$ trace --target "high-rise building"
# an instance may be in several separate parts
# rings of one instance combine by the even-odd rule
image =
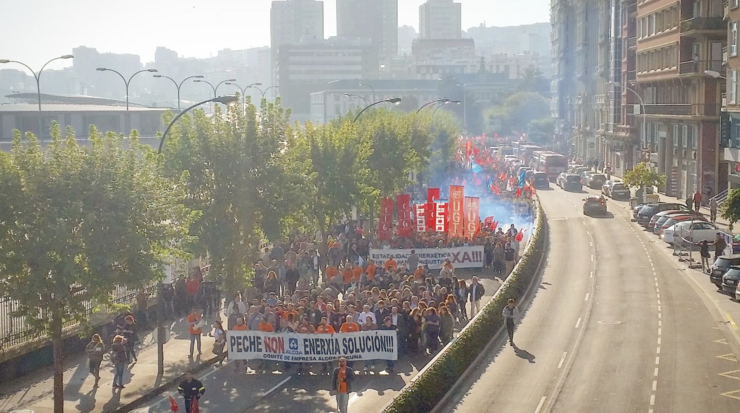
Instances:
[[[727,43],[723,50],[723,61],[726,66],[726,78],[721,100],[723,113],[721,125],[721,146],[727,146],[723,150],[724,159],[728,161],[727,170],[728,188],[735,189],[740,187],[740,99],[738,87],[738,77],[740,77],[740,51],[738,47],[738,27],[740,23],[740,1],[732,0],[724,3],[724,13],[725,25],[728,29],[728,38]],[[717,187],[717,193],[721,192],[725,188]],[[720,164],[720,170],[724,166]]]
[[[461,7],[461,3],[454,3],[454,0],[427,0],[427,2],[421,5],[419,9],[420,29],[420,38],[429,39],[453,39],[462,37]]]
[[[271,34],[272,66],[270,84],[278,85],[276,72],[278,53],[280,46],[298,44],[304,39],[318,40],[324,38],[324,16],[323,1],[311,0],[273,0],[271,10],[271,22],[270,26]]]
[[[348,39],[366,39],[376,48],[381,59],[393,57],[398,53],[398,0],[337,0],[336,6],[337,28],[337,36]]]

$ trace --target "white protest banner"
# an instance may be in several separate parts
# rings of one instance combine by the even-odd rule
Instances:
[[[329,334],[304,334],[285,332],[276,333],[256,331],[227,331],[227,347],[229,360],[249,360],[256,359],[289,362],[321,362],[334,361],[343,356],[348,360],[398,360],[397,337],[396,330],[374,330],[365,332]]]
[[[468,247],[415,249],[420,264],[428,264],[430,269],[440,269],[445,259],[449,258],[453,264],[455,268],[481,268],[484,264],[484,246],[466,246]],[[376,263],[382,264],[391,256],[399,265],[406,262],[412,249],[371,249],[368,257]]]

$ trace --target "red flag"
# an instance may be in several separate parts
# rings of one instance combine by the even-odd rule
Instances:
[[[380,203],[379,223],[378,232],[378,240],[387,240],[391,239],[391,231],[393,212],[393,201],[387,198],[383,198]]]
[[[197,398],[193,398],[191,402],[191,406],[190,413],[199,413],[199,405],[198,400]]]
[[[498,221],[493,221],[490,228],[495,231],[498,225]]]
[[[477,233],[480,221],[479,216],[479,198],[475,197],[465,197],[464,202],[464,208],[465,212],[464,217],[464,236],[468,239],[473,239]]]
[[[518,242],[521,242],[523,238],[524,234],[524,233],[527,229],[526,228],[518,232],[515,238]]]
[[[490,217],[486,217],[484,221],[484,226],[485,228],[489,228],[493,222],[493,216],[488,216]]]
[[[520,197],[521,196],[521,192],[522,192],[521,188],[518,188],[516,192],[516,197]]]
[[[169,398],[171,411],[173,412],[177,412],[179,409],[179,407],[175,399],[170,395]]]

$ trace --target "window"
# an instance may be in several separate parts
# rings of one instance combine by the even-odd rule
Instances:
[[[674,148],[678,148],[679,146],[679,125],[673,125],[673,135],[672,133],[673,146]]]
[[[730,22],[730,33],[729,35],[730,49],[729,51],[731,56],[737,56],[737,50],[738,32],[737,34],[738,28],[738,22]]]
[[[687,125],[683,125],[682,132],[682,146],[683,148],[687,148],[688,146],[688,127]]]
[[[732,0],[732,7],[733,9],[739,7],[740,7],[740,0]]]
[[[655,25],[656,27],[655,20],[655,14],[652,14],[648,19],[648,35],[651,36],[655,34]]]
[[[736,97],[737,91],[737,70],[729,69],[728,85],[729,99],[729,104],[736,104],[737,96]]]

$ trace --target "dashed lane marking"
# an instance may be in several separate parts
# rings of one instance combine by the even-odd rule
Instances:
[[[657,366],[654,371],[654,376],[657,377],[659,372],[659,368]]]
[[[650,405],[653,406],[654,406],[655,402],[655,394],[652,394],[650,400]]]
[[[729,344],[726,339],[720,339],[718,340],[713,341],[716,343],[722,344],[729,345]]]
[[[654,380],[653,383],[652,387],[652,391],[655,392],[657,388],[657,380]]]
[[[661,347],[657,347],[656,352],[656,354],[660,354],[661,350]]]
[[[558,365],[558,369],[560,369],[562,366],[566,358],[567,354],[567,352],[564,352],[562,356]]]
[[[585,300],[583,301],[588,301],[590,293],[587,293],[585,297]]]
[[[660,357],[656,357],[655,362],[656,365],[658,365],[660,361]]]
[[[543,406],[546,399],[546,396],[543,396],[540,401],[534,413],[539,413],[541,410]]]
[[[579,328],[582,318],[579,317],[575,326],[575,328]]]

